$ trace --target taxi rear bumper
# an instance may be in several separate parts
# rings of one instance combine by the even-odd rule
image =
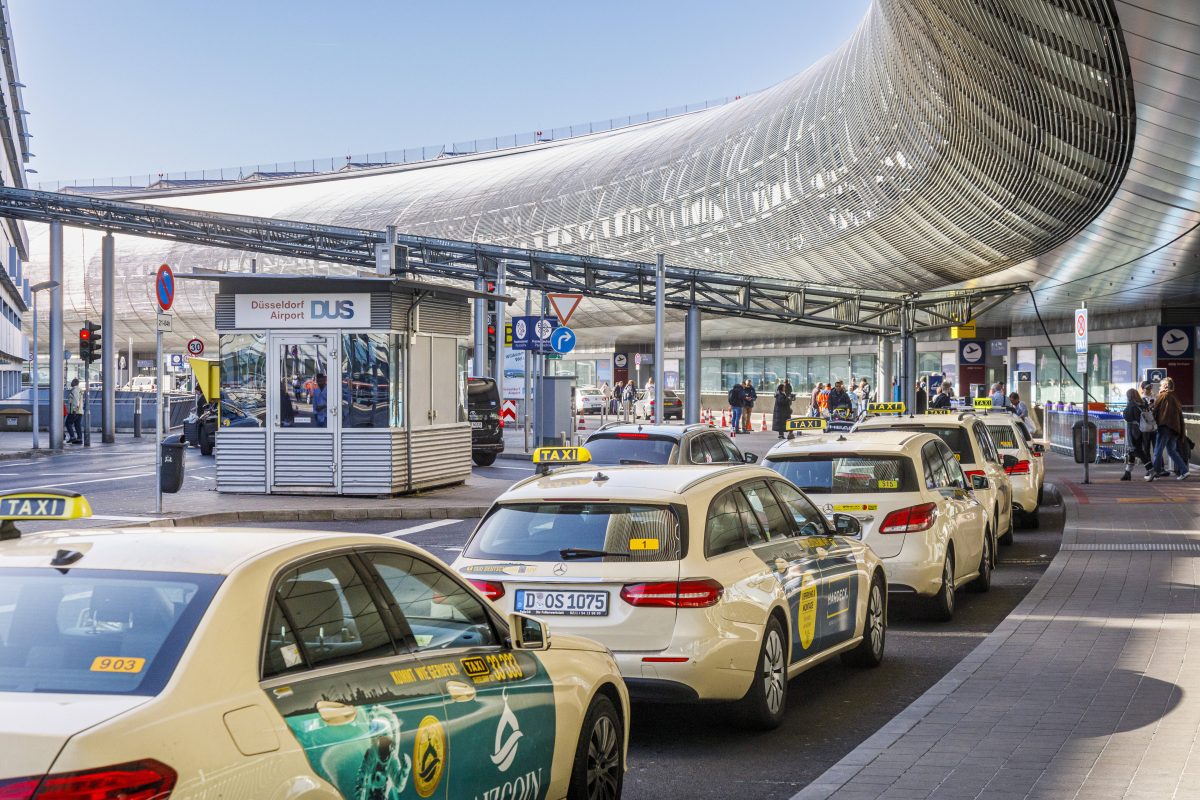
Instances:
[[[719,629],[710,625],[709,616],[698,610],[694,613],[680,613],[675,634],[670,648],[660,651],[616,651],[614,657],[632,695],[639,698],[669,702],[683,700],[740,700],[750,688],[761,645],[763,626],[725,620]],[[685,619],[693,616],[702,618],[693,620]],[[708,628],[701,632],[698,627]]]
[[[930,537],[910,533],[905,535],[906,542],[900,555],[888,558],[881,558],[888,583],[889,594],[902,595],[917,595],[926,597],[935,595],[941,587],[943,560],[941,550]]]

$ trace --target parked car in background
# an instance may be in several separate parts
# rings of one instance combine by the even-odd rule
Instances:
[[[599,389],[591,386],[577,388],[575,395],[576,413],[581,414],[599,414],[603,411],[604,399]]]
[[[1022,524],[1027,528],[1039,528],[1039,506],[1043,497],[1045,469],[1043,457],[1044,446],[1033,441],[1025,425],[1012,414],[1001,412],[986,412],[983,417],[985,423],[999,452],[1003,455],[1011,455],[1017,459],[1016,463],[1004,468],[1012,484],[1014,509],[1019,510]]]
[[[467,411],[472,430],[472,458],[475,464],[481,466],[488,466],[494,463],[498,454],[504,451],[503,422],[500,417],[501,400],[495,379],[484,377],[469,377],[467,383]]]
[[[663,413],[663,421],[673,419],[683,420],[683,401],[674,390],[666,389],[662,391],[664,404]],[[655,397],[645,392],[640,392],[635,407],[635,413],[637,417],[653,421],[655,409]]]
[[[156,378],[152,376],[134,376],[131,381],[120,388],[120,391],[137,392],[157,392],[157,386]]]
[[[589,436],[585,443],[592,465],[664,464],[728,464],[755,463],[757,455],[742,452],[725,431],[705,423],[680,426],[664,426],[648,424],[610,423]]]

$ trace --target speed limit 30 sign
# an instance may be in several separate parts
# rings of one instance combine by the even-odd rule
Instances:
[[[193,356],[200,356],[204,351],[204,343],[198,338],[192,338],[187,343],[186,347],[189,354]]]

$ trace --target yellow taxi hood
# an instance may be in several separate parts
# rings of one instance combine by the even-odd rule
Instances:
[[[47,774],[65,744],[72,736],[141,705],[152,698],[144,696],[130,696],[0,692],[0,772],[0,780]]]

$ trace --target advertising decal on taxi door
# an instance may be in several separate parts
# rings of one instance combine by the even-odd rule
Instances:
[[[456,798],[542,800],[549,785],[556,724],[552,682],[535,654],[520,651],[488,652],[451,657],[424,657],[318,678],[296,675],[293,682],[266,690],[318,774],[334,786],[346,800],[398,800],[402,798]]]

